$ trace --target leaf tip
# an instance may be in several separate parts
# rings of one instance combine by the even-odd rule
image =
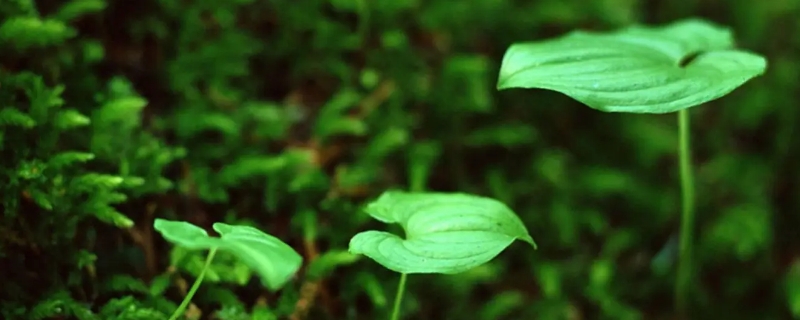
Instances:
[[[158,230],[162,229],[165,224],[169,222],[169,220],[167,220],[160,218],[156,218],[153,223],[153,225],[154,229]]]
[[[524,235],[526,236],[519,238],[523,241],[529,244],[533,247],[534,250],[538,250],[538,246],[534,239],[529,235]]]

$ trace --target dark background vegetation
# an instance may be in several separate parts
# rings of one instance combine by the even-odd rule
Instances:
[[[730,0],[471,0],[227,0],[82,0],[62,1],[0,0],[0,170],[3,214],[0,223],[0,316],[4,319],[167,319],[202,266],[203,254],[171,247],[151,228],[154,217],[188,221],[208,228],[217,221],[255,225],[294,246],[314,268],[305,268],[282,290],[273,294],[260,287],[247,268],[221,254],[193,302],[188,316],[216,319],[380,319],[387,316],[399,277],[367,259],[355,260],[346,253],[349,237],[368,228],[385,228],[360,211],[362,205],[388,188],[421,188],[482,194],[503,200],[519,214],[540,247],[536,251],[516,243],[489,264],[460,275],[411,275],[404,307],[405,319],[674,319],[673,293],[679,208],[676,115],[608,114],[594,111],[558,93],[535,90],[495,91],[501,55],[511,43],[557,36],[575,28],[609,30],[635,23],[660,24],[695,16],[731,27],[741,47],[767,56],[768,72],[723,98],[691,110],[698,207],[696,246],[698,280],[694,283],[691,314],[697,319],[789,319],[800,316],[800,195],[798,79],[800,68],[800,2],[793,0],[746,1]]]

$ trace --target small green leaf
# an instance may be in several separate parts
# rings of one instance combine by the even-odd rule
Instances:
[[[160,219],[156,219],[154,223],[154,229],[158,231],[168,241],[176,245],[189,249],[193,249],[197,250],[202,249],[209,249],[216,246],[219,246],[219,242],[209,236],[205,230],[190,223],[181,221],[171,221]]]
[[[359,273],[355,276],[354,287],[361,288],[370,300],[372,304],[379,308],[385,307],[388,303],[388,299],[385,293],[382,282],[372,273]]]
[[[94,159],[95,155],[91,153],[81,152],[69,151],[54,155],[47,163],[48,167],[53,168],[62,168],[73,164],[80,163],[84,163]]]
[[[324,253],[314,260],[309,263],[306,274],[310,279],[320,279],[329,275],[337,267],[351,264],[357,261],[361,256],[352,254],[351,252],[340,250],[332,250]]]
[[[283,286],[299,268],[302,262],[302,257],[291,247],[277,238],[252,227],[246,226],[235,226],[222,223],[216,223],[212,226],[221,236],[227,250],[231,251],[239,258],[260,274],[265,285],[270,289],[275,290]]]
[[[76,110],[71,109],[67,109],[58,113],[55,120],[55,127],[62,129],[69,129],[82,126],[88,125],[91,123],[91,119]]]
[[[316,121],[314,129],[315,136],[323,140],[336,135],[344,134],[363,135],[367,130],[366,126],[362,121],[348,117],[345,113],[352,108],[357,106],[362,97],[359,93],[352,89],[346,88],[330,99],[321,109]]]
[[[249,179],[254,177],[271,175],[278,172],[287,166],[288,158],[284,156],[242,156],[232,163],[225,166],[219,174],[223,183],[227,185],[234,185],[239,184],[243,180]]]
[[[149,294],[154,297],[162,295],[168,290],[172,282],[171,275],[170,273],[165,273],[157,276],[152,279],[150,283]]]
[[[742,261],[756,257],[758,253],[768,249],[773,239],[771,218],[773,214],[768,206],[752,203],[737,205],[724,209],[723,213],[711,227],[704,231],[703,242],[710,252],[725,253],[733,254]]]
[[[480,319],[499,319],[508,318],[508,315],[512,313],[515,309],[524,308],[526,299],[524,294],[518,291],[506,291],[493,296],[490,300],[489,299],[480,311]]]
[[[36,121],[28,115],[14,108],[6,107],[0,109],[0,127],[9,126],[19,126],[25,128],[31,128],[36,125]]]
[[[20,49],[26,49],[32,47],[40,47],[58,45],[77,35],[77,31],[65,24],[64,22],[51,19],[43,19],[36,17],[26,17],[12,17],[4,20],[0,25],[0,42],[11,45]]]
[[[608,112],[651,113],[668,113],[689,108],[722,97],[751,79],[765,72],[767,63],[764,57],[751,53],[734,49],[733,36],[730,30],[698,19],[688,19],[660,27],[633,26],[615,32],[603,33],[576,31],[559,38],[536,42],[513,44],[505,54],[501,67],[497,89],[520,88],[535,88],[551,90],[563,93],[595,109]]]
[[[221,238],[209,237],[205,230],[187,222],[156,219],[154,223],[154,228],[161,233],[164,238],[176,245],[195,250],[216,248],[227,251],[246,264],[260,275],[263,284],[270,290],[276,290],[282,287],[299,268],[302,262],[302,257],[291,247],[277,238],[248,226],[237,226],[220,223],[213,224],[213,229],[220,234]]]
[[[396,191],[389,191],[367,206],[366,211],[374,218],[383,222],[400,224],[406,232],[406,240],[390,233],[378,231],[368,231],[357,234],[350,240],[350,252],[357,254],[363,254],[389,269],[401,273],[433,273],[454,274],[466,271],[490,261],[517,239],[530,243],[535,249],[536,245],[521,221],[512,210],[499,201],[489,198],[459,193],[411,193]]]
[[[27,190],[33,201],[37,204],[42,208],[49,211],[53,209],[53,205],[52,204],[50,195],[40,190],[36,189]]]
[[[112,125],[118,125],[120,124],[114,121],[129,122],[138,122],[138,117],[140,113],[148,103],[147,99],[135,96],[125,96],[108,101],[98,110],[94,116],[99,124],[104,124],[109,123]]]
[[[107,7],[105,1],[99,0],[72,0],[61,7],[54,17],[55,18],[62,21],[69,21],[84,15],[101,11]]]
[[[463,140],[466,145],[475,147],[498,146],[502,146],[508,148],[525,145],[530,145],[537,137],[537,133],[532,125],[512,123],[503,123],[505,124],[478,129],[465,136]]]
[[[419,191],[424,190],[436,162],[440,158],[443,148],[440,143],[432,141],[419,141],[410,147],[408,154],[408,180],[410,190]]]
[[[108,205],[102,205],[95,207],[91,208],[91,211],[95,217],[101,221],[105,222],[123,229],[127,229],[132,227],[136,224],[129,218]]]

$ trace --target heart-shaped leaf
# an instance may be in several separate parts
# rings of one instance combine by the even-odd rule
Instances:
[[[248,265],[252,269],[259,274],[263,284],[271,290],[276,290],[284,286],[285,284],[299,268],[302,262],[302,257],[288,245],[275,237],[248,226],[237,226],[220,223],[215,223],[213,227],[222,237],[210,237],[205,230],[187,222],[156,219],[153,226],[168,241],[179,246],[196,250],[217,248],[219,250],[226,250]]]
[[[613,32],[606,33],[575,31],[558,38],[543,41],[513,44],[507,51],[502,62],[497,89],[520,88],[538,88],[561,92],[595,109],[608,112],[651,113],[668,113],[692,107],[724,96],[749,80],[765,72],[767,63],[764,57],[751,53],[732,49],[734,45],[732,32],[725,28],[697,19],[688,19],[660,27],[633,26]]]
[[[530,243],[535,249],[536,245],[521,221],[512,210],[499,201],[489,198],[459,193],[412,193],[397,191],[388,191],[367,206],[366,211],[374,218],[386,223],[399,223],[407,233],[405,239],[390,233],[378,231],[368,231],[357,234],[350,241],[349,250],[355,254],[363,254],[389,269],[401,273],[432,273],[453,274],[463,272],[490,261],[517,239]]]

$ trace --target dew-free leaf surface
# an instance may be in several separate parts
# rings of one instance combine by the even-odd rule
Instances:
[[[246,226],[235,226],[222,223],[215,223],[212,228],[220,234],[222,241],[226,243],[225,249],[234,252],[236,256],[250,266],[255,271],[260,274],[264,284],[274,290],[283,286],[299,268],[302,262],[302,257],[291,247],[279,239],[252,227]]]
[[[365,255],[387,268],[400,273],[432,273],[453,274],[463,272],[490,261],[517,239],[536,245],[522,222],[513,211],[504,204],[494,199],[459,193],[412,193],[397,191],[388,191],[367,206],[366,210],[373,218],[386,223],[398,223],[405,231],[405,239],[391,233],[379,231],[365,231],[354,236],[350,242],[349,249],[352,253]]]
[[[161,219],[156,219],[154,223],[154,229],[158,231],[166,240],[176,245],[189,249],[197,250],[208,249],[221,245],[218,238],[211,238],[204,229],[190,223],[182,221],[172,221]]]
[[[246,264],[259,275],[264,285],[271,290],[276,290],[282,287],[298,270],[302,262],[302,257],[291,247],[279,239],[249,226],[237,226],[220,223],[215,223],[212,228],[220,234],[220,238],[210,237],[205,230],[187,222],[156,219],[154,227],[167,240],[176,245],[195,250],[216,248],[230,252]]]
[[[612,32],[573,31],[561,37],[542,41],[518,43],[509,47],[503,59],[497,89],[524,88],[546,89],[563,93],[595,109],[607,112],[652,113],[669,113],[692,107],[724,96],[749,80],[765,72],[767,63],[764,57],[748,52],[734,49],[733,33],[726,28],[698,19],[685,19],[662,27],[633,26]]]

